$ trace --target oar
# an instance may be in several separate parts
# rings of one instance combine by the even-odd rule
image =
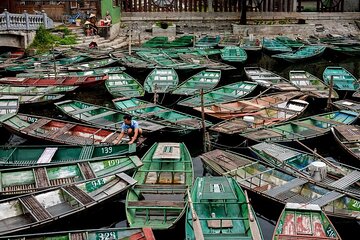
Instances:
[[[251,207],[247,193],[246,189],[245,191],[244,189],[244,193],[246,200],[248,211],[249,221],[249,225],[253,239],[262,239],[262,236],[259,230],[259,227],[255,218],[252,211],[252,207]]]
[[[189,189],[187,189],[187,193],[189,205],[192,215],[192,220],[194,232],[195,238],[195,240],[204,240],[204,238],[202,230],[201,225],[196,212],[194,208],[190,193]]]

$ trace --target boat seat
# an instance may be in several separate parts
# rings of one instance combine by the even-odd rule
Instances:
[[[68,123],[66,124],[61,128],[54,132],[53,131],[49,131],[49,133],[47,135],[53,139],[57,138],[59,136],[64,134],[72,128],[76,126],[75,124]]]
[[[73,177],[62,178],[52,179],[48,182],[50,182],[50,186],[55,186],[64,185],[70,183],[74,183],[76,177],[73,176]]]
[[[47,119],[39,119],[39,120],[22,129],[22,131],[27,132],[29,132],[42,127],[43,126],[52,121],[53,120]]]
[[[165,184],[167,185],[161,184],[138,184],[140,185],[135,185],[135,188],[138,189],[159,189],[172,191],[173,190],[183,190],[185,191],[188,187],[187,185],[183,184]]]
[[[12,194],[16,193],[17,194],[21,194],[31,192],[36,188],[35,184],[23,184],[21,185],[17,185],[2,187],[2,191],[1,191],[3,195]]]
[[[144,200],[140,201],[128,201],[128,207],[131,208],[164,208],[177,209],[182,210],[185,206],[185,202],[181,201],[157,201],[147,200]]]
[[[65,191],[74,198],[80,203],[83,205],[85,205],[89,204],[93,202],[95,202],[95,200],[85,192],[74,185],[71,185],[63,187],[64,192]]]
[[[31,196],[25,196],[17,199],[19,199],[19,200],[22,204],[29,212],[36,221],[43,221],[48,219],[52,217],[50,213],[44,208],[34,196],[30,195]]]
[[[81,172],[85,179],[91,179],[96,178],[96,176],[94,172],[93,171],[93,170],[88,162],[80,162],[79,164],[78,162],[79,169],[80,167]]]
[[[52,158],[55,154],[58,149],[57,147],[46,147],[41,156],[38,158],[37,163],[49,163],[52,159]]]
[[[114,140],[116,140],[119,135],[117,132],[113,132],[111,133],[104,138],[102,139],[101,143],[108,143],[112,144]]]
[[[49,187],[50,184],[49,181],[46,169],[44,167],[40,167],[38,168],[34,168],[33,171],[35,179],[36,185],[40,188]]]
[[[207,226],[210,228],[232,228],[233,226],[232,220],[227,220],[216,219],[212,220],[207,220]]]

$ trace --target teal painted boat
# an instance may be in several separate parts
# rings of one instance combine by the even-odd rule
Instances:
[[[109,158],[87,161],[74,161],[70,163],[62,163],[23,167],[9,168],[0,170],[0,195],[5,196],[16,195],[28,193],[75,183],[92,180],[98,178],[120,173],[133,171],[143,165],[139,158],[135,156]],[[47,161],[43,157],[42,160]]]
[[[98,68],[108,67],[112,65],[116,64],[117,60],[109,57],[107,58],[101,59],[92,61],[90,62],[74,64],[68,67],[67,70],[70,71],[83,71],[90,70]]]
[[[261,41],[257,38],[253,36],[251,37],[242,37],[240,41],[240,45],[239,46],[243,49],[248,52],[258,52],[262,50],[262,45]]]
[[[204,105],[210,105],[216,103],[224,103],[234,101],[238,99],[242,98],[248,95],[257,87],[257,83],[252,82],[242,81],[243,82],[238,82],[226,85],[215,89],[207,93],[203,94],[204,101]],[[197,95],[184,99],[178,102],[178,106],[179,105],[195,108],[194,107],[201,107],[201,97],[198,93]]]
[[[205,47],[207,48],[212,47],[216,47],[220,41],[221,39],[222,38],[218,35],[216,36],[205,36],[201,38],[195,42],[195,47]]]
[[[57,71],[56,76],[93,76],[102,75],[114,72],[120,72],[125,70],[125,68],[123,67],[111,67],[107,68],[99,68],[91,70],[83,71],[75,72],[77,71],[71,72]],[[55,77],[54,71],[50,69],[47,69],[43,71],[28,71],[24,73],[20,73],[15,76],[17,77],[39,77],[43,78],[44,77]]]
[[[119,131],[123,123],[123,118],[126,114],[123,112],[110,108],[88,103],[75,100],[67,100],[55,103],[56,107],[65,114],[72,118],[84,123],[98,127],[102,129],[108,129],[112,131]],[[135,119],[144,132],[144,134],[153,132],[164,128],[164,126],[158,123],[147,120],[139,119]]]
[[[339,110],[341,111],[336,111],[312,116],[277,125],[267,128],[263,128],[244,132],[240,135],[246,138],[256,141],[260,141],[283,142],[283,143],[290,142],[298,141],[307,140],[322,136],[330,132],[331,127],[347,124],[352,124],[359,117],[359,113],[343,110]]]
[[[236,68],[230,65],[220,62],[210,59],[205,55],[205,56],[198,55],[192,54],[180,54],[179,57],[184,61],[190,64],[196,64],[200,67],[204,68],[215,69],[224,71],[229,70],[235,70]]]
[[[263,239],[262,233],[254,211],[250,203],[246,192],[243,191],[239,185],[233,178],[221,176],[217,177],[208,176],[210,177],[199,177],[195,180],[193,188],[191,191],[191,198],[189,198],[189,206],[187,211],[185,228],[186,235],[185,240],[196,240],[199,233],[205,239],[253,239],[259,240]]]
[[[150,93],[166,93],[170,92],[174,90],[178,84],[179,80],[178,76],[175,70],[170,68],[166,69],[167,68],[157,68],[159,69],[154,69],[146,78],[144,84],[144,90]]]
[[[320,155],[319,154],[309,153],[305,152],[278,144],[263,142],[250,147],[250,149],[258,158],[275,166],[280,167],[297,175],[307,177],[314,180],[320,185],[333,188],[339,191],[344,191],[350,194],[360,196],[360,170],[356,168],[334,161],[328,160]]]
[[[237,46],[239,46],[240,42],[239,36],[235,35],[225,35],[225,37],[224,35],[218,44],[219,47]]]
[[[300,41],[293,39],[290,38],[285,36],[277,36],[275,39],[280,42],[287,46],[287,47],[294,48],[299,48],[305,45],[304,44],[304,43]]]
[[[110,239],[123,240],[135,239],[138,240],[155,240],[155,238],[151,229],[151,228],[100,228],[102,229],[81,230],[77,230],[57,232],[51,232],[20,235],[7,236],[6,239],[11,240],[16,240],[20,239],[25,240],[60,240],[76,239],[87,240],[112,240]]]
[[[2,121],[2,119],[6,119],[8,115],[15,114],[18,112],[20,103],[19,101],[19,97],[15,96],[1,96],[0,94],[0,121]]]
[[[312,45],[310,46],[304,46],[293,52],[283,53],[272,55],[271,57],[283,60],[294,63],[296,62],[305,61],[309,61],[307,60],[318,58],[322,56],[326,48],[325,46],[320,46]]]
[[[191,155],[183,143],[155,143],[142,158],[143,166],[136,171],[133,177],[138,183],[127,192],[126,201],[126,214],[130,227],[149,227],[153,229],[168,229],[174,227],[176,223],[180,220],[186,211],[187,203],[186,198],[187,190],[193,186],[193,168]]]
[[[206,169],[214,174],[222,175],[232,177],[238,182],[243,189],[250,191],[258,197],[268,199],[269,205],[278,203],[283,204],[295,202],[303,205],[312,204],[316,204],[320,206],[327,215],[336,217],[340,221],[347,219],[356,220],[360,215],[360,209],[352,207],[354,203],[358,203],[360,200],[359,196],[353,196],[341,191],[333,190],[332,188],[320,186],[316,182],[304,177],[300,177],[282,169],[266,163],[234,152],[219,150],[215,150],[202,154],[200,157],[203,162]]]
[[[29,229],[34,230],[47,224],[81,212],[84,210],[89,210],[114,197],[125,191],[135,184],[136,181],[124,173],[117,174],[69,185],[53,188],[46,190],[5,199],[0,201],[0,206],[2,217],[0,220],[0,234],[3,235],[17,232]],[[11,220],[11,225],[7,224]]]
[[[205,92],[211,90],[217,85],[220,80],[221,76],[221,72],[222,71],[218,70],[207,69],[200,72],[191,77],[182,83],[172,91],[172,94],[185,95],[192,95],[199,94],[202,88]]]
[[[30,95],[35,94],[39,95],[46,94],[53,94],[70,92],[75,90],[79,87],[77,86],[23,86],[17,85],[1,84],[0,87],[0,94],[7,95]]]
[[[156,48],[163,47],[167,42],[168,44],[168,37],[164,37],[160,36],[162,37],[158,36],[160,37],[154,37],[147,41],[143,44],[142,43],[142,47],[149,48]]]
[[[174,48],[187,47],[191,47],[193,45],[194,37],[195,36],[189,35],[184,35],[186,36],[182,36],[170,42],[164,43],[163,48]]]
[[[245,71],[247,77],[251,80],[258,83],[258,84],[264,88],[271,88],[280,91],[295,91],[299,90],[298,87],[297,87],[292,84],[286,79],[268,70],[264,69],[260,67],[244,67],[244,71]]]
[[[340,67],[328,67],[324,70],[323,75],[323,79],[325,83],[329,85],[331,80],[331,76],[333,79],[333,87],[335,90],[342,91],[355,91],[360,88],[358,87],[360,86],[356,78],[348,71],[344,68]]]
[[[247,59],[247,54],[245,50],[239,47],[235,46],[226,46],[225,48],[221,50],[221,55],[220,55],[223,61],[233,62],[240,63],[244,63]]]
[[[141,84],[134,78],[128,74],[124,72],[120,72],[122,73],[110,73],[108,74],[109,78],[105,81],[105,85],[108,91],[114,98],[123,97],[129,98],[134,97],[139,97],[144,95],[145,91]]]
[[[200,118],[159,105],[148,102],[143,100],[133,98],[131,99],[114,99],[113,101],[116,108],[133,116],[137,117],[151,120],[155,122],[159,122],[166,127],[163,131],[176,132],[183,133],[184,134],[194,130],[202,129],[202,124]],[[211,126],[211,122],[205,120],[206,127]]]
[[[262,46],[264,50],[268,52],[273,54],[277,53],[281,53],[290,52],[293,50],[289,47],[288,47],[279,41],[278,41],[274,39],[263,38],[262,42]]]
[[[289,72],[289,78],[291,83],[299,88],[301,92],[308,94],[317,98],[322,98],[324,99],[329,97],[329,87],[324,84],[320,79],[309,73],[305,71],[301,70],[293,70]],[[332,90],[331,94],[331,98],[337,99],[339,97],[338,93],[334,90]]]
[[[56,145],[28,145],[12,147],[6,146],[0,146],[0,166],[23,166],[45,164],[49,163],[51,164],[55,163],[70,162],[80,160],[85,160],[108,159],[111,157],[116,157],[123,155],[131,154],[136,152],[136,143],[130,144],[124,143],[126,144],[97,146],[95,145],[78,146]]]
[[[314,204],[306,204],[306,205],[299,203],[287,203],[278,220],[273,235],[272,240],[293,239],[311,240],[313,239],[336,240],[341,240],[341,237],[340,237],[332,223],[318,205]]]

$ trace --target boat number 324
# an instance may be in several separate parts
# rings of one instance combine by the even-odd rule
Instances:
[[[111,154],[113,152],[113,148],[111,147],[103,147],[101,148],[102,154]]]
[[[97,240],[110,240],[117,239],[116,232],[104,232],[102,233],[98,233],[97,236]]]

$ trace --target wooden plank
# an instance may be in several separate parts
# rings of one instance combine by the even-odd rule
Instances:
[[[277,196],[277,195],[288,191],[296,187],[303,185],[309,181],[302,179],[296,178],[282,185],[274,187],[275,188],[270,189],[265,192],[266,194],[273,197]]]
[[[91,179],[96,178],[96,176],[90,166],[88,162],[80,162],[82,163],[78,163],[78,165],[85,179]]]
[[[350,173],[334,182],[331,183],[330,186],[335,187],[340,189],[344,189],[348,187],[356,182],[360,180],[360,172],[356,170],[355,170],[351,172]]]
[[[34,173],[36,184],[38,188],[42,188],[49,187],[50,185],[49,180],[48,178],[46,169],[43,167],[39,168],[34,168]]]
[[[33,123],[32,123],[28,126],[23,129],[22,130],[22,131],[27,132],[29,132],[42,127],[43,126],[52,121],[53,120],[47,119],[39,119],[39,120]]]
[[[67,186],[63,187],[63,191],[64,190],[68,193],[83,205],[86,205],[90,203],[95,202],[95,200],[85,192],[80,189],[74,185],[69,185],[71,186]]]
[[[37,221],[43,221],[48,219],[51,218],[51,214],[40,204],[34,196],[30,195],[31,196],[27,196],[19,198],[19,200],[23,205],[36,220]]]
[[[180,159],[180,144],[178,143],[159,143],[153,155],[153,159]]]
[[[61,128],[54,133],[52,132],[54,131],[49,131],[48,135],[49,134],[52,134],[49,136],[47,136],[53,139],[55,139],[61,135],[62,135],[68,131],[72,128],[76,126],[75,124],[68,123],[66,124]]]
[[[55,154],[58,149],[57,147],[46,147],[42,154],[37,161],[37,163],[47,163],[51,162],[52,158]]]
[[[324,195],[318,198],[311,202],[309,203],[314,204],[316,204],[320,206],[318,207],[322,207],[331,202],[343,196],[344,196],[344,194],[334,191],[327,193]]]

